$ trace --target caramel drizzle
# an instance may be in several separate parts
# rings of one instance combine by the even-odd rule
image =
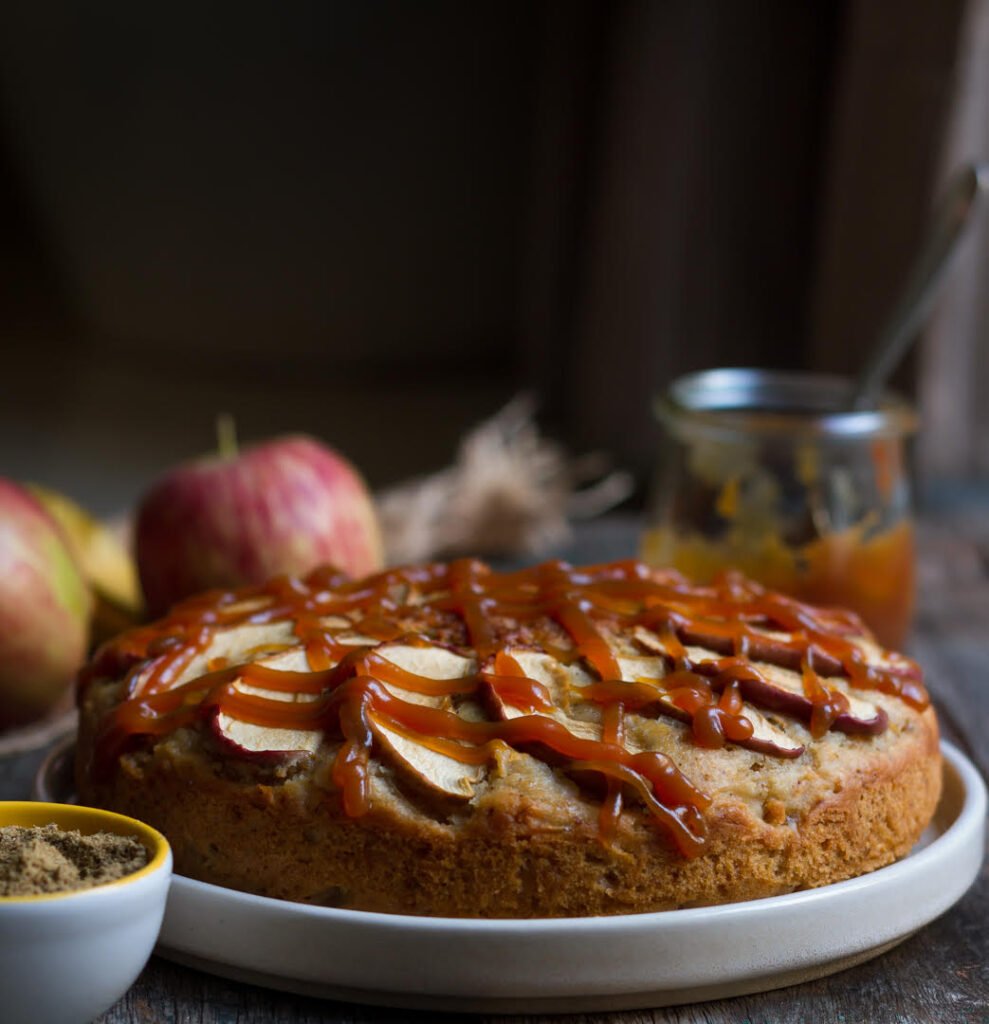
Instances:
[[[354,582],[323,568],[302,579],[278,578],[263,586],[207,594],[180,604],[161,622],[126,633],[103,647],[79,682],[126,673],[125,700],[105,716],[97,742],[97,771],[106,769],[136,736],[159,736],[222,714],[257,726],[320,731],[341,743],[331,772],[347,815],[359,816],[370,809],[369,766],[376,720],[440,753],[466,764],[486,764],[499,742],[552,758],[577,775],[599,775],[607,786],[598,819],[605,839],[615,834],[626,796],[635,795],[688,857],[700,852],[706,840],[702,812],[710,802],[663,753],[628,751],[625,741],[626,711],[652,710],[688,721],[696,743],[713,749],[730,742],[756,747],[742,701],[803,716],[815,738],[832,729],[881,732],[886,716],[864,723],[851,717],[846,695],[827,687],[817,669],[843,673],[853,686],[894,694],[918,709],[928,704],[917,665],[898,655],[880,667],[870,666],[854,640],[866,634],[858,620],[848,613],[810,608],[732,575],[709,587],[692,587],[674,572],[656,573],[633,561],[578,569],[552,562],[510,574],[495,574],[478,561],[462,560],[451,564],[397,569]],[[571,652],[548,640],[543,649],[566,660],[582,659],[597,677],[578,694],[602,708],[601,740],[579,738],[551,716],[555,705],[545,686],[527,677],[508,651],[508,623],[529,624],[553,619],[571,639]],[[305,650],[310,672],[289,672],[249,662],[233,666],[213,659],[207,672],[179,686],[177,681],[219,629],[291,621],[293,635]],[[482,669],[472,676],[438,680],[407,672],[370,647],[340,641],[340,635],[355,632],[375,640],[430,644],[430,633],[449,627],[459,621]],[[656,638],[669,670],[662,680],[625,681],[608,639],[610,630],[630,631],[645,626]],[[469,722],[453,712],[402,700],[387,685],[435,697],[491,696],[523,713],[495,721]],[[800,668],[804,696],[781,693],[749,659],[756,653],[763,661]],[[306,695],[312,700],[284,701],[240,691],[238,680],[268,691]],[[693,642],[726,652],[724,657],[693,664],[686,644]],[[423,634],[407,636],[399,623],[403,611],[417,614]],[[781,630],[786,636],[766,638],[765,629]],[[346,625],[329,625],[327,618],[340,618]]]

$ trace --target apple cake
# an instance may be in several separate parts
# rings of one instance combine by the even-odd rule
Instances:
[[[169,837],[179,873],[208,882],[282,899],[375,911],[443,916],[520,917],[630,913],[748,900],[839,881],[886,865],[909,852],[931,818],[939,797],[941,771],[936,722],[916,663],[880,647],[853,613],[810,607],[731,573],[706,587],[632,561],[578,568],[557,561],[502,574],[473,559],[396,569],[353,581],[331,570],[190,598],[156,623],[123,634],[103,647],[81,675],[77,779],[82,800],[146,820]]]

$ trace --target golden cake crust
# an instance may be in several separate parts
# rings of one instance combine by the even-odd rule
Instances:
[[[747,741],[701,746],[696,725],[669,705],[624,712],[625,746],[664,754],[709,802],[702,810],[704,840],[685,857],[682,841],[636,797],[635,787],[615,785],[557,753],[495,737],[484,765],[469,768],[469,781],[434,784],[416,774],[390,731],[375,732],[368,763],[368,801],[360,815],[347,808],[337,766],[346,737],[325,727],[306,749],[267,758],[264,751],[236,751],[208,716],[194,717],[153,735],[136,730],[115,747],[112,729],[163,657],[146,648],[168,628],[125,639],[99,655],[83,680],[77,777],[81,799],[135,816],[162,830],[172,843],[177,871],[190,877],[268,896],[366,910],[451,916],[514,917],[629,913],[752,899],[835,882],[878,868],[908,853],[931,818],[940,794],[941,769],[936,721],[909,662],[881,650],[852,620],[822,618],[812,624],[854,645],[863,663],[909,681],[902,692],[887,692],[833,671],[815,675],[827,692],[848,695],[852,725],[812,733],[807,716],[745,699],[740,712],[762,723]],[[607,703],[583,700],[582,688],[600,679],[584,648],[556,625],[493,618],[498,628],[485,640],[551,689],[558,718],[577,734],[602,737]],[[663,689],[684,665],[707,672],[723,653],[717,636],[697,637],[697,622],[711,620],[711,588],[692,588],[667,574],[648,573],[637,567],[634,579],[657,580],[676,609],[681,662],[629,628],[628,608],[597,621],[624,675]],[[401,620],[399,634],[363,645],[442,679],[479,672],[483,645],[463,631],[458,610],[433,620],[421,610],[448,593],[443,584],[412,600],[413,586],[390,615]],[[172,680],[175,688],[248,659],[284,664],[298,638],[258,640],[242,623],[231,628],[213,665],[191,663]],[[760,660],[767,652],[741,659],[761,677],[795,693],[808,685],[797,668]],[[746,625],[791,663],[794,632],[755,618]],[[469,721],[492,719],[491,703],[467,698],[431,698]],[[686,622],[679,593],[706,596],[707,613]],[[602,830],[602,806],[618,787],[624,794],[623,812]],[[743,603],[763,591],[733,580],[719,596]],[[197,606],[229,607],[258,595],[216,596]],[[758,741],[760,732],[789,747],[786,756]],[[244,729],[227,721],[231,735],[242,737]],[[735,660],[723,671],[744,675]],[[657,626],[653,635],[678,644]]]

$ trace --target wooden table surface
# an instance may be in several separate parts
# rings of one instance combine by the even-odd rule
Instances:
[[[551,1017],[439,1017],[448,1020],[536,1022],[631,1024],[702,1024],[910,1024],[935,1021],[944,1024],[989,1024],[989,868],[985,863],[976,883],[958,905],[906,942],[874,961],[821,980],[768,993],[677,1008]],[[910,652],[924,665],[945,733],[989,776],[989,499],[982,497],[943,509],[926,519],[921,536],[920,608]],[[392,1024],[435,1020],[440,1014],[375,1008],[303,998],[232,982],[153,958],[129,993],[100,1019],[101,1024],[194,1024],[259,1024],[263,1022]],[[567,556],[578,562],[627,556],[634,548],[637,525],[632,519],[611,519],[581,533]],[[0,760],[0,798],[25,798],[43,751]]]

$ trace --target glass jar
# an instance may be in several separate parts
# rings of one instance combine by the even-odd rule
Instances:
[[[915,591],[914,533],[905,446],[917,425],[916,413],[904,400],[888,395],[877,411],[843,412],[851,383],[838,377],[744,369],[721,369],[692,374],[675,381],[655,409],[667,432],[642,545],[642,558],[651,564],[674,567],[696,582],[708,582],[723,569],[734,568],[774,589],[812,603],[856,610],[885,646],[901,647],[908,634],[913,614]]]

